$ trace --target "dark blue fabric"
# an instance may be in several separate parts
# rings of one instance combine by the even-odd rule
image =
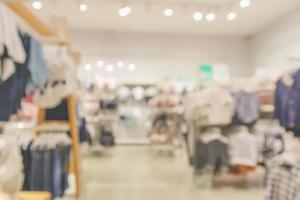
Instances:
[[[279,80],[276,85],[275,98],[275,106],[274,117],[279,120],[281,126],[287,127],[290,128],[300,128],[300,70],[299,70],[294,74],[293,75],[294,83],[291,88],[287,86],[281,81],[283,80]]]
[[[15,79],[15,75],[14,75],[0,85],[0,97],[1,95],[0,102],[0,121],[8,121],[11,115],[14,114],[15,114],[15,92],[17,87],[17,83]]]
[[[53,174],[54,190],[53,197],[59,197],[63,195],[62,184],[62,174],[63,176],[62,169],[62,164],[63,166],[62,160],[61,147],[59,146],[58,145],[54,152]]]
[[[16,113],[15,106],[17,95],[16,96],[17,86],[17,79],[16,74],[14,74],[8,79],[4,81],[2,81],[2,74],[0,74],[0,121],[8,121],[11,115]],[[4,66],[2,65],[4,61],[4,60],[8,58],[7,49],[8,48],[4,48],[4,54],[0,56],[0,62],[2,63],[1,66]],[[2,68],[1,71],[3,70]]]
[[[20,33],[20,37],[22,41],[26,55],[26,59],[24,63],[23,64],[15,63],[15,72],[9,79],[5,81],[0,83],[0,96],[3,97],[0,101],[0,121],[8,121],[10,116],[13,114],[16,114],[18,110],[21,106],[21,100],[25,95],[25,88],[27,83],[29,79],[30,73],[28,70],[27,66],[29,57],[30,46],[30,42],[31,38],[27,35],[23,35]],[[4,54],[0,56],[1,61],[3,64],[4,60],[4,59],[8,58],[7,50],[5,47]]]
[[[24,172],[25,178],[23,190],[32,191],[48,191],[52,194],[52,199],[58,197],[62,197],[64,194],[68,186],[69,164],[70,160],[71,146],[63,146],[59,145],[54,149],[46,149],[48,148],[40,149],[30,149],[31,147],[29,145],[28,149],[22,149],[22,153],[24,166]]]
[[[28,82],[30,79],[30,72],[28,68],[28,62],[30,58],[30,44],[31,38],[29,35],[25,34],[19,33],[25,52],[27,56],[25,61],[23,64],[17,63],[15,63],[16,69],[16,73],[15,71],[17,81],[17,85],[15,103],[15,110],[17,111],[21,106],[21,99],[26,96],[26,86]]]
[[[44,150],[43,163],[43,191],[48,191],[52,194],[54,190],[53,191],[54,185],[52,179],[53,181],[53,155],[52,150]]]
[[[31,149],[32,142],[30,142],[30,143],[26,149],[21,149],[21,152],[23,160],[24,175],[23,190],[26,191],[30,190],[30,179],[31,171],[30,173],[32,159],[31,156],[31,152],[30,147]]]
[[[81,118],[78,120],[79,124],[78,123],[79,129],[80,143],[87,142],[88,142],[90,145],[92,141],[91,140],[90,134],[86,127],[86,122],[84,118]]]
[[[104,109],[114,110],[115,109],[118,107],[117,101],[113,100],[101,100],[100,103],[101,108]]]
[[[70,160],[71,146],[64,146],[61,148],[62,152],[62,164],[63,162],[62,171],[63,169],[62,174],[62,188],[63,194],[61,195],[64,195],[64,191],[68,188],[69,184],[68,186],[69,167]]]
[[[42,150],[32,150],[31,152],[31,156],[32,160],[30,174],[30,190],[33,191],[44,191],[44,187],[43,189],[44,183],[44,169],[43,165],[44,161],[44,151]]]
[[[47,109],[46,112],[46,120],[68,120],[68,108],[67,101],[65,98],[59,105],[54,108],[50,109]]]

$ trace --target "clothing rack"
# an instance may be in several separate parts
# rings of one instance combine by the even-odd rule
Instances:
[[[68,119],[67,121],[54,121],[56,120],[47,121],[45,118],[45,110],[41,108],[39,109],[37,122],[37,126],[44,124],[55,123],[68,125],[70,128],[70,134],[72,142],[72,151],[70,167],[70,171],[75,174],[76,180],[76,193],[75,195],[77,199],[80,198],[81,189],[80,172],[80,161],[79,146],[78,127],[77,122],[76,105],[75,100],[73,96],[67,97]],[[51,37],[55,37],[54,33],[41,21],[38,18],[38,17],[23,4],[14,2],[5,2],[6,6],[10,9],[16,14],[20,17],[38,33],[43,37],[49,38]],[[78,55],[75,55],[75,60],[78,61]],[[70,53],[74,56],[74,51]],[[70,45],[66,43],[68,47]]]

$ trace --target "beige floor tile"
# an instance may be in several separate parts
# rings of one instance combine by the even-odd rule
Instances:
[[[247,189],[225,188],[210,190],[197,188],[193,182],[192,172],[183,153],[179,153],[174,157],[170,157],[162,155],[158,155],[148,146],[118,146],[108,150],[100,155],[96,155],[85,158],[82,163],[83,183],[83,194],[82,199],[87,200],[98,200],[96,199],[110,200],[184,200],[263,200],[263,191],[260,189]]]

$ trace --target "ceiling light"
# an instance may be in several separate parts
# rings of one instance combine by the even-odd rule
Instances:
[[[92,69],[92,65],[88,64],[86,64],[85,67],[86,70],[89,71]]]
[[[98,59],[97,64],[98,67],[102,67],[104,64],[105,63],[101,60],[99,60]]]
[[[123,61],[119,61],[118,63],[118,67],[121,68],[124,66],[124,62]]]
[[[36,10],[40,10],[42,7],[43,6],[41,2],[39,1],[35,1],[32,3],[32,7]]]
[[[168,17],[169,17],[173,15],[173,10],[168,8],[169,9],[165,9],[164,11],[164,15]]]
[[[107,71],[112,72],[114,70],[114,66],[112,65],[108,65],[106,68]]]
[[[119,9],[119,14],[120,16],[124,17],[128,16],[131,12],[131,7],[127,6],[125,7],[123,7]]]
[[[129,70],[131,71],[135,70],[135,65],[133,64],[129,64],[128,67]]]
[[[206,15],[206,20],[209,21],[214,21],[215,19],[215,14],[214,13],[210,13]]]
[[[235,12],[230,12],[229,14],[228,12],[227,19],[227,20],[231,21],[236,19],[237,15]]]
[[[86,4],[82,3],[80,5],[80,11],[82,12],[86,12],[88,8],[88,6]]]
[[[249,7],[251,3],[250,0],[240,0],[240,3],[239,4],[241,8],[245,8]]]
[[[193,15],[193,19],[196,21],[201,21],[203,18],[203,14],[200,12],[195,12]]]

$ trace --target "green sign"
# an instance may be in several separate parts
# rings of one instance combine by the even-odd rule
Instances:
[[[198,67],[198,71],[200,72],[202,80],[207,81],[212,81],[213,79],[213,69],[212,65],[206,64],[205,65],[201,65]]]

